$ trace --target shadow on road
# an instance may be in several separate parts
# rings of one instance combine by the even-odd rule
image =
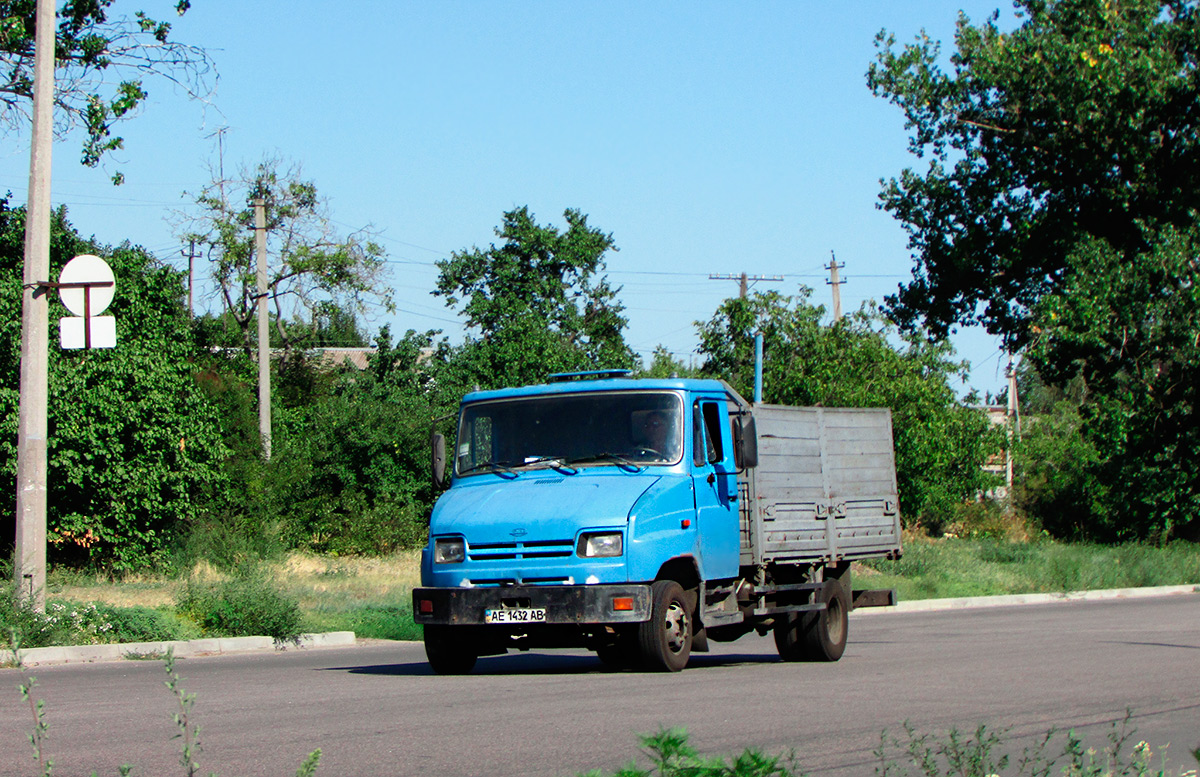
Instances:
[[[622,673],[609,669],[592,654],[541,652],[532,652],[480,658],[471,675],[573,675]],[[692,654],[686,671],[708,668],[749,664],[762,664],[781,663],[778,657],[772,654],[729,653],[725,654]],[[391,676],[430,676],[434,674],[425,661],[356,666],[328,667],[321,670],[359,674]]]

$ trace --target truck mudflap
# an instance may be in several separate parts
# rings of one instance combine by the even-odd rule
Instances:
[[[576,625],[583,624],[633,623],[649,621],[651,613],[651,589],[649,585],[629,584],[578,586],[519,586],[464,588],[413,588],[413,612],[416,623],[441,625],[526,624]]]

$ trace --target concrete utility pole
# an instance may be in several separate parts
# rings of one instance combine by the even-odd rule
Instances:
[[[49,280],[51,151],[52,147],[56,13],[54,0],[38,0],[36,9],[35,60],[31,154],[24,251],[24,283],[22,297],[22,341],[20,371],[16,513],[16,536],[14,576],[19,598],[29,602],[41,613],[45,608],[47,482],[48,328],[48,288],[42,285]]]
[[[1015,368],[1010,353],[1006,373],[1008,382],[1007,401],[1007,429],[1009,445],[1006,454],[1006,495],[1011,509],[1014,480],[1014,465],[1013,448],[1014,442],[1020,440],[1019,401]]]
[[[709,280],[735,280],[739,281],[739,298],[746,299],[748,292],[749,282],[767,281],[774,282],[782,282],[785,278],[779,275],[771,276],[750,276],[745,272],[738,274],[709,274]]]
[[[840,292],[840,286],[846,282],[844,278],[839,280],[838,270],[845,267],[837,263],[835,254],[831,250],[831,263],[825,267],[830,271],[831,276],[827,283],[832,286],[833,320],[835,322],[839,321],[842,317],[842,310]]]
[[[194,261],[198,256],[195,250],[195,240],[189,240],[189,247],[187,255],[188,259],[188,303],[189,317],[194,319]]]
[[[269,320],[266,244],[265,200],[259,198],[254,200],[256,240],[257,272],[258,340],[259,392],[260,433],[263,444],[264,459],[269,460],[271,455],[271,400],[270,377]]]

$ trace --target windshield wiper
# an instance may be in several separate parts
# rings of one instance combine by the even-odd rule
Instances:
[[[571,459],[566,462],[568,465],[601,461],[605,461],[612,462],[625,471],[630,472],[638,472],[644,468],[633,463],[625,457],[618,454],[607,452]]]
[[[523,462],[522,466],[529,466],[539,464],[546,464],[551,468],[561,473],[574,475],[578,472],[577,468],[573,467],[561,456],[543,456],[529,459]]]
[[[504,461],[489,461],[480,463],[460,471],[459,475],[466,475],[479,470],[485,470],[494,472],[502,477],[509,479],[514,479],[520,475],[510,467],[510,462]]]

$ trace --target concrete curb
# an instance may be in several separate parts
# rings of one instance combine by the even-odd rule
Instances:
[[[171,650],[176,657],[192,657],[274,650],[282,651],[295,647],[302,649],[311,648],[349,646],[357,642],[353,631],[301,634],[298,646],[288,642],[278,643],[272,638],[263,636],[197,639],[193,640],[33,648],[19,650],[21,663],[26,666],[72,663],[88,663],[161,657]],[[0,650],[0,661],[9,664],[15,663],[11,649]]]
[[[891,607],[869,608],[853,611],[857,615],[939,611],[1042,604],[1081,601],[1091,601],[1168,596],[1200,593],[1200,585],[1184,585],[1115,589],[1058,593],[1022,594],[958,598],[918,600],[903,602]]]

